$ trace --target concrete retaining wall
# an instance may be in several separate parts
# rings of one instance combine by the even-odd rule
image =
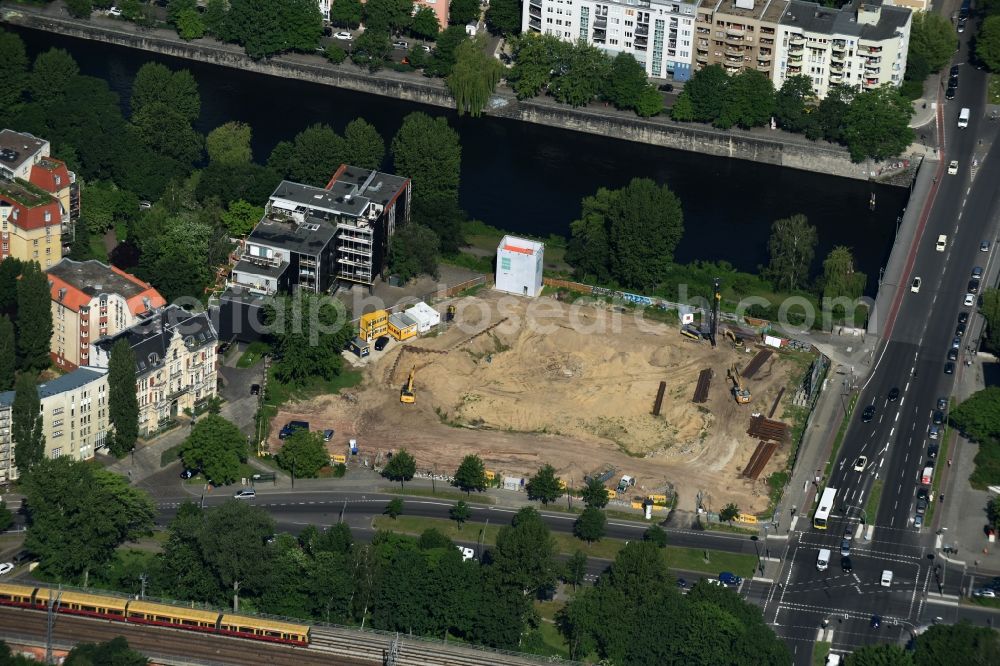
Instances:
[[[845,149],[829,144],[818,143],[784,142],[778,132],[773,138],[734,131],[721,131],[699,125],[679,124],[664,118],[648,119],[610,114],[587,108],[576,109],[541,98],[519,102],[506,90],[500,90],[494,99],[498,107],[490,110],[490,114],[526,122],[709,155],[739,159],[856,179],[868,179],[873,166],[852,164]],[[349,66],[336,67],[320,62],[312,64],[283,57],[256,61],[246,56],[239,47],[219,43],[209,39],[185,42],[165,31],[145,31],[127,22],[117,26],[104,26],[63,17],[42,15],[34,7],[0,9],[0,21],[40,30],[270,75],[297,79],[444,108],[454,108],[454,100],[442,81],[412,77],[391,71],[371,73]]]

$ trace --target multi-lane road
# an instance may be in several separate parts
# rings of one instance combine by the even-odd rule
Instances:
[[[795,649],[797,661],[807,663],[812,642],[820,636],[844,652],[860,645],[903,638],[909,630],[940,617],[951,620],[961,614],[983,624],[991,615],[953,606],[963,583],[962,570],[948,571],[948,563],[934,553],[935,535],[932,525],[914,526],[922,469],[933,464],[937,473],[948,464],[946,454],[932,460],[927,449],[933,443],[929,432],[939,397],[949,397],[956,374],[945,373],[949,350],[958,346],[952,372],[962,373],[969,345],[977,342],[982,323],[964,300],[974,266],[985,269],[984,287],[993,282],[997,259],[995,222],[1000,206],[995,184],[1000,181],[1000,156],[995,146],[986,154],[980,139],[992,129],[984,113],[986,74],[960,62],[960,93],[938,111],[942,149],[933,186],[933,204],[923,214],[914,247],[901,280],[903,295],[897,309],[888,314],[886,338],[874,354],[870,374],[861,381],[861,392],[837,460],[823,485],[839,490],[828,530],[811,528],[811,515],[803,516],[788,543],[780,578],[761,595],[767,618]],[[851,572],[842,570],[840,547],[846,531],[851,534]],[[864,511],[878,479],[882,493],[876,516],[866,516]],[[833,554],[828,570],[819,571],[816,564],[819,548],[830,548]],[[953,346],[960,311],[969,314],[968,330]],[[957,127],[959,112],[964,106],[973,110],[968,128]],[[883,586],[880,581],[883,570],[893,571],[892,586]],[[958,174],[951,175],[946,168],[950,160],[959,160]],[[854,470],[859,455],[868,458],[864,471]],[[919,293],[909,289],[914,276],[922,278]],[[876,410],[868,422],[861,416],[868,405]],[[948,237],[942,252],[936,246],[939,234]],[[872,626],[875,614],[882,620],[879,629]],[[984,240],[991,244],[988,253],[979,248]],[[890,401],[891,390],[898,389],[899,397]]]

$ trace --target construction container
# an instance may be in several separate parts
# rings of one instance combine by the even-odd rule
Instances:
[[[346,456],[342,454],[335,454],[331,456],[331,461],[335,464],[346,464]]]
[[[402,341],[417,336],[417,322],[405,313],[394,313],[388,317],[387,329],[389,334],[398,341]]]
[[[405,310],[405,314],[417,322],[417,329],[418,333],[424,333],[440,323],[441,316],[440,313],[430,306],[423,302],[418,302],[413,306]]]
[[[539,242],[508,235],[501,240],[497,250],[497,258],[495,280],[495,286],[497,290],[524,296],[535,297],[541,292],[543,281],[543,266],[544,244]]]
[[[485,470],[484,473],[485,477],[487,481],[494,481],[496,476],[495,472],[489,470]]]
[[[613,489],[608,488],[606,489],[607,493],[607,496],[609,500],[616,499],[617,497],[617,492]]]
[[[377,310],[360,316],[360,330],[359,337],[367,342],[371,342],[378,337],[387,334],[388,316],[386,310]]]

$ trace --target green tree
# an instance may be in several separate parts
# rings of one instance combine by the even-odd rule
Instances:
[[[62,663],[66,666],[92,666],[98,664],[106,664],[116,666],[143,666],[149,663],[148,659],[139,652],[130,648],[127,639],[121,635],[111,640],[97,644],[91,643],[81,643],[72,648]]]
[[[403,513],[404,503],[401,498],[394,498],[387,503],[384,513],[392,519],[395,519]]]
[[[338,65],[344,62],[347,58],[347,53],[339,44],[331,42],[326,47],[324,51],[324,55],[327,59],[327,60],[333,64]]]
[[[456,522],[461,531],[462,525],[471,517],[471,511],[468,505],[464,501],[460,501],[449,509],[449,517]]]
[[[23,41],[18,35],[0,30],[0,80],[4,81],[4,85],[0,89],[0,108],[9,113],[22,99],[23,94],[28,87],[28,66],[29,62]]]
[[[234,237],[243,237],[250,233],[262,218],[264,213],[263,207],[255,206],[241,199],[230,203],[227,210],[221,217],[222,222],[228,230],[230,235]]]
[[[724,104],[721,111],[714,121],[715,126],[727,129],[735,125],[745,129],[762,126],[769,123],[775,109],[775,92],[770,79],[765,73],[755,70],[746,69],[730,79],[723,96]]]
[[[608,234],[610,249],[610,264],[612,273],[623,285],[635,287],[651,287],[662,281],[673,259],[673,253],[683,233],[683,216],[679,199],[665,185],[661,186],[649,179],[635,177],[620,191],[610,212]]]
[[[392,481],[399,481],[402,489],[404,482],[412,479],[416,471],[416,466],[415,459],[404,448],[395,453],[382,469],[382,476]]]
[[[792,291],[800,287],[808,280],[810,267],[812,263],[818,241],[818,234],[816,228],[810,224],[804,215],[796,214],[789,218],[779,219],[773,223],[768,246],[770,261],[767,271],[779,289],[783,288]]]
[[[227,231],[213,222],[222,215],[221,210],[209,209],[204,212],[212,217],[201,220],[194,212],[184,211],[172,216],[165,210],[151,211],[142,217],[143,223],[130,231],[130,236],[140,248],[140,261],[136,272],[138,276],[152,283],[168,302],[183,296],[202,295],[213,277],[211,266],[223,263],[230,250]]]
[[[470,40],[464,26],[451,25],[439,34],[430,62],[425,68],[425,72],[428,76],[447,77],[455,65],[457,57],[456,53],[459,45]]]
[[[276,461],[281,468],[287,471],[294,471],[294,475],[299,478],[313,478],[317,476],[320,469],[330,464],[330,458],[325,446],[321,433],[298,430],[286,439],[281,449],[276,456]]]
[[[248,449],[247,437],[233,423],[218,415],[208,415],[199,419],[182,445],[181,456],[186,468],[201,471],[205,477],[218,486],[231,484],[238,480],[241,474],[241,464],[247,461]]]
[[[486,480],[485,467],[481,458],[473,453],[465,456],[456,471],[454,477],[454,485],[467,493],[467,494],[474,490],[481,493],[486,487]]]
[[[986,626],[980,627],[973,626],[968,621],[964,620],[955,624],[936,624],[916,638],[912,661],[918,666],[933,666],[937,664],[991,664],[996,662],[996,656],[1000,651],[1000,642],[994,629]]]
[[[28,371],[18,375],[11,414],[11,432],[14,445],[15,463],[21,475],[27,474],[45,459],[45,439],[42,430],[42,418],[35,376]]]
[[[42,371],[50,365],[49,348],[53,330],[50,295],[47,276],[41,269],[37,261],[23,263],[21,277],[17,287],[18,316],[17,320],[18,348],[22,369],[33,371]]]
[[[168,0],[166,9],[167,9],[167,21],[175,25],[176,25],[181,14],[187,10],[194,10],[197,8],[197,4],[196,0]]]
[[[862,92],[854,97],[845,117],[844,138],[853,161],[860,162],[867,158],[878,160],[888,159],[899,155],[913,142],[914,132],[909,126],[912,109],[910,102],[901,96],[897,87],[890,84],[885,84],[878,88]]]
[[[238,121],[230,121],[216,128],[209,133],[206,138],[206,149],[210,162],[229,165],[250,163],[252,159],[251,142],[251,129],[249,125]]]
[[[719,513],[719,517],[720,521],[732,523],[738,516],[741,511],[736,504],[732,503],[728,503]]]
[[[108,364],[108,413],[109,421],[114,429],[114,434],[110,438],[108,445],[111,453],[117,457],[121,457],[134,449],[138,434],[138,420],[139,410],[136,387],[136,358],[127,340],[120,338],[112,348]]]
[[[241,44],[251,58],[259,59],[290,50],[310,52],[316,47],[323,30],[322,19],[318,3],[307,0],[285,0],[279,3],[268,0],[231,0],[223,30],[226,39]]]
[[[374,72],[380,69],[393,51],[389,32],[369,27],[356,41],[351,53],[352,62],[360,66],[367,66],[370,72]]]
[[[456,62],[447,78],[448,87],[455,99],[459,116],[467,112],[474,117],[481,116],[505,70],[501,63],[486,52],[486,35],[481,35],[472,40],[467,40],[458,45],[455,52]]]
[[[7,508],[6,501],[0,501],[0,532],[4,532],[12,526],[14,522],[14,514]]]
[[[509,38],[520,33],[522,12],[520,0],[492,0],[485,14],[486,24],[491,33]]]
[[[612,61],[610,75],[604,82],[604,86],[600,95],[619,109],[635,109],[637,105],[641,94],[648,84],[645,68],[630,54],[621,50]]]
[[[364,20],[367,32],[372,30],[388,35],[393,32],[401,31],[407,27],[411,19],[412,3],[407,0],[367,0],[364,4]]]
[[[573,585],[574,591],[584,582],[586,574],[586,570],[588,558],[586,554],[577,549],[565,562],[563,578],[565,582]]]
[[[605,80],[610,76],[611,62],[604,52],[596,47],[581,42],[571,47],[570,51],[564,51],[565,57],[549,85],[549,91],[554,99],[562,103],[569,104],[575,107],[586,105],[597,96]]]
[[[693,101],[690,94],[686,91],[682,91],[676,100],[674,104],[670,109],[670,117],[674,120],[680,122],[691,122],[697,119]]]
[[[449,4],[449,23],[465,26],[464,25],[478,20],[480,9],[478,0],[452,0]]]
[[[186,169],[202,158],[203,137],[193,129],[189,120],[179,111],[161,103],[157,103],[144,107],[132,117],[137,137],[154,153],[169,160],[175,160],[179,168]]]
[[[205,35],[206,31],[206,26],[202,20],[201,15],[196,9],[186,9],[179,14],[176,25],[178,34],[182,39],[189,41],[195,39],[199,39]]]
[[[823,262],[823,299],[835,299],[840,298],[857,299],[863,295],[866,282],[866,274],[855,271],[854,260],[851,250],[844,246],[835,246]]]
[[[74,79],[79,75],[79,67],[71,55],[63,49],[53,49],[37,55],[28,83],[29,91],[33,100],[38,103],[44,108],[54,109],[62,105],[66,99],[66,93]]]
[[[361,24],[363,10],[363,6],[360,0],[333,0],[330,12],[330,20],[333,25],[352,29],[356,29]]]
[[[991,525],[996,530],[1000,529],[1000,497],[994,495],[989,501],[987,505],[987,515]]]
[[[86,199],[87,205],[82,212],[82,219],[89,232],[99,235],[119,225],[127,227],[136,216],[140,199],[134,194],[116,187],[111,180],[99,181],[95,180],[85,184],[83,195]]]
[[[295,386],[303,386],[314,378],[321,378],[328,381],[339,375],[344,367],[340,352],[353,334],[342,303],[336,299],[298,292],[294,296],[277,299],[266,309],[265,317],[269,327],[272,347],[280,357],[274,366],[275,377],[281,382]]]
[[[409,27],[410,33],[415,37],[431,41],[436,40],[440,27],[436,13],[430,7],[424,6],[420,6],[417,10]]]
[[[148,62],[139,69],[134,80],[130,102],[133,118],[147,110],[168,107],[188,122],[196,121],[200,115],[201,107],[200,95],[194,76],[187,70],[172,71],[163,64]]]
[[[221,585],[223,590],[233,592],[234,611],[238,611],[238,595],[252,596],[263,590],[269,582],[273,555],[266,542],[275,534],[275,522],[264,509],[231,498],[219,507],[205,513],[204,521],[196,534],[196,541],[203,563]]]
[[[668,543],[667,535],[664,529],[658,525],[651,525],[643,534],[643,540],[654,544],[661,548],[665,548]]]
[[[845,661],[846,666],[912,666],[914,662],[913,658],[908,652],[898,645],[892,644],[865,645],[848,655]]]
[[[721,112],[727,105],[727,90],[730,80],[721,65],[710,65],[697,71],[685,85],[682,97],[687,96],[690,100],[693,113],[693,120],[703,122],[714,122]]]
[[[421,112],[415,112],[406,116],[391,145],[395,172],[411,178],[414,195],[412,214],[413,220],[430,228],[439,236],[442,252],[456,251],[461,241],[461,214],[457,207],[461,159],[461,149],[457,132],[450,127],[444,117],[433,118]]]
[[[775,96],[775,119],[778,126],[792,132],[804,132],[808,126],[815,122],[808,106],[814,97],[811,79],[803,74],[787,77]]]
[[[17,308],[17,287],[22,269],[22,262],[15,257],[9,257],[0,262],[0,312],[14,320]]]
[[[931,72],[936,72],[949,63],[955,50],[956,39],[954,26],[949,20],[940,14],[923,12],[913,14],[908,51],[908,59],[913,56],[924,59]]]
[[[1000,72],[1000,16],[994,15],[984,19],[976,40],[976,55],[986,66],[992,72]]]
[[[296,136],[284,162],[283,168],[280,168],[284,176],[294,181],[318,187],[325,186],[335,171],[345,160],[345,141],[329,125],[315,124],[305,129]]]
[[[500,581],[530,595],[550,586],[554,579],[554,541],[540,514],[533,507],[524,507],[515,514],[511,524],[500,529],[497,535],[493,558],[492,568]]]
[[[607,282],[611,277],[610,258],[610,242],[608,236],[608,223],[613,207],[617,204],[618,196],[616,192],[602,188],[594,195],[584,198],[581,205],[581,217],[570,225],[571,236],[564,259],[574,268],[574,274],[580,279],[586,280],[591,278],[598,282]]]
[[[206,30],[210,33],[222,39],[224,36],[224,26],[228,10],[228,4],[227,0],[208,0],[205,7],[205,11],[202,17]]]
[[[846,119],[854,93],[850,88],[843,86],[833,86],[820,103],[816,113],[816,123],[811,127],[807,127],[806,136],[813,139],[823,138],[833,142],[843,142]]]
[[[389,257],[389,264],[391,272],[405,282],[418,275],[427,274],[437,279],[440,242],[436,233],[424,225],[415,222],[411,222],[397,230],[390,240]]]
[[[574,535],[583,540],[592,543],[600,540],[604,537],[606,530],[606,516],[603,510],[587,506],[574,523]]]
[[[1000,351],[1000,290],[992,288],[982,290],[980,297],[980,309],[986,320],[986,325],[987,336],[985,342],[988,349],[995,353]]]
[[[541,501],[544,506],[559,499],[564,493],[562,486],[561,481],[557,476],[553,466],[546,464],[541,467],[525,484],[525,489],[530,500],[534,500]]]
[[[525,99],[539,95],[550,83],[554,72],[563,65],[561,63],[571,46],[552,35],[541,35],[529,33],[512,40],[515,64],[507,73],[507,79],[519,99]]]
[[[607,490],[603,482],[596,478],[586,479],[586,483],[582,490],[582,498],[586,505],[598,508],[603,508],[607,505],[609,498]]]
[[[93,6],[91,0],[66,0],[66,8],[70,15],[76,18],[89,19],[93,11]]]
[[[356,118],[347,125],[344,132],[343,161],[348,164],[372,170],[380,169],[385,157],[385,143],[382,137],[374,127],[362,118]]]
[[[950,420],[959,431],[968,438],[981,443],[1000,438],[1000,387],[988,387],[975,393],[952,410],[949,416]]]
[[[40,557],[42,571],[61,581],[74,582],[80,579],[86,587],[90,571],[110,563],[119,545],[150,533],[155,513],[153,503],[146,493],[131,487],[125,477],[94,467],[89,463],[62,456],[55,459],[44,459],[38,462],[27,476],[22,478],[22,485],[26,498],[30,521],[25,547]]]
[[[656,116],[663,112],[664,108],[664,101],[663,97],[657,89],[652,84],[648,84],[641,90],[635,106],[635,110],[638,116],[646,118]]]
[[[8,391],[14,389],[16,364],[16,347],[14,327],[7,315],[0,315],[0,391]]]

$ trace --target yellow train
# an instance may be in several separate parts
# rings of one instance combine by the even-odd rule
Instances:
[[[292,645],[308,646],[310,638],[310,626],[261,618],[189,608],[102,595],[65,591],[56,591],[49,588],[26,585],[0,584],[0,605],[42,610],[47,609],[53,595],[57,595],[57,612],[131,623],[161,626]]]

